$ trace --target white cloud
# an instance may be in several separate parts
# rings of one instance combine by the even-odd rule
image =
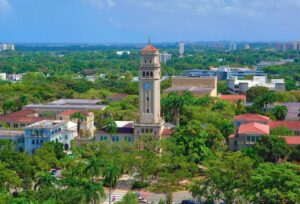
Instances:
[[[12,9],[12,8],[8,0],[0,0],[0,14],[7,13],[11,11]]]

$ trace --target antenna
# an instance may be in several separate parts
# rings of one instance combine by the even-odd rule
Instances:
[[[149,34],[148,41],[149,46],[151,43],[151,38]]]

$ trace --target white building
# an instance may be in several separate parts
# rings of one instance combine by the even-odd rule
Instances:
[[[231,42],[229,45],[229,51],[235,51],[237,48],[237,44],[235,42]]]
[[[170,54],[166,52],[162,52],[164,53],[160,53],[159,56],[160,63],[167,63],[167,61],[171,59],[171,54]]]
[[[20,81],[22,79],[23,75],[24,74],[8,74],[6,78],[8,79],[6,80],[15,81]]]
[[[9,50],[10,50],[14,51],[15,49],[15,48],[14,44],[11,44],[4,43],[0,44],[0,51]]]
[[[292,44],[294,50],[300,50],[300,41],[293,41]]]
[[[0,80],[6,80],[6,73],[0,73]]]
[[[125,53],[128,55],[130,55],[130,51],[116,51],[116,54],[121,56],[122,55]]]
[[[248,89],[255,86],[261,86],[266,87],[270,90],[283,91],[285,90],[285,84],[284,79],[272,79],[271,82],[267,82],[267,77],[265,76],[255,76],[254,75],[253,80],[239,80],[238,77],[231,77],[227,79],[227,92],[233,94],[245,94]]]
[[[179,45],[179,51],[180,57],[183,57],[185,49],[185,45],[184,42],[180,42]]]

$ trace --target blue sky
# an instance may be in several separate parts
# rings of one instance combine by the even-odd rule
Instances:
[[[145,42],[150,34],[154,42],[197,41],[216,41],[223,40],[246,41],[279,41],[300,40],[300,0],[0,0],[0,41],[17,42],[69,42],[104,43]]]

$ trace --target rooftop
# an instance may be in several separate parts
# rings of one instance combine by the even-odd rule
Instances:
[[[49,103],[49,104],[66,105],[95,105],[100,102],[102,101],[99,99],[61,99],[54,101]]]
[[[152,45],[153,44],[149,44],[141,50],[142,53],[151,52],[149,53],[153,52],[157,52],[159,50]]]
[[[39,122],[38,122],[28,126],[25,128],[50,128],[55,126],[58,125],[65,123],[66,123],[65,121],[57,120],[44,120]]]
[[[86,111],[71,110],[66,110],[68,111],[64,111],[58,114],[58,116],[70,116],[74,113],[80,112],[82,114],[86,116],[87,116],[91,113]]]
[[[269,125],[271,129],[281,126],[283,126],[289,129],[293,130],[297,129],[295,130],[300,130],[300,121],[271,121],[270,120]]]
[[[300,136],[283,136],[283,137],[288,145],[300,145]]]
[[[244,95],[222,95],[221,94],[220,99],[227,101],[231,101],[229,102],[241,100],[244,101],[246,100],[246,96]]]
[[[238,134],[249,134],[268,135],[269,133],[269,126],[267,125],[262,124],[258,123],[247,123],[249,124],[244,124],[240,125],[238,132]]]
[[[253,122],[258,121],[267,122],[269,121],[269,117],[264,116],[257,114],[244,114],[240,115],[234,116],[234,121],[250,121],[248,122],[255,121]]]
[[[213,89],[214,88],[200,87],[191,87],[180,86],[176,87],[172,88],[174,87],[172,87],[165,90],[165,92],[175,92],[188,91],[196,93],[210,93]]]

